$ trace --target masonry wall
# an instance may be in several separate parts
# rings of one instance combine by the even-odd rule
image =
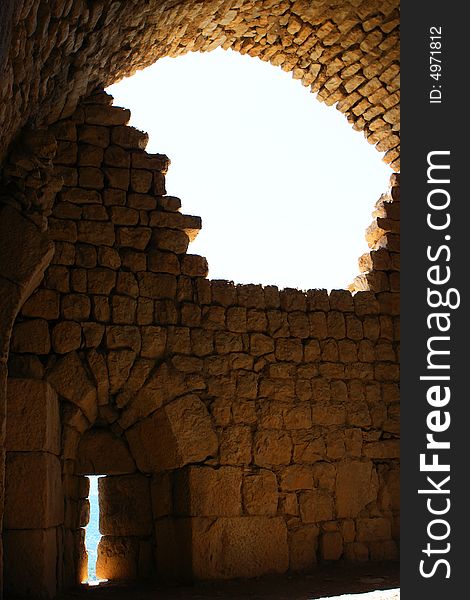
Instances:
[[[50,209],[48,233],[56,252],[40,286],[24,305],[12,331],[8,391],[5,551],[7,590],[52,597],[58,589],[86,579],[86,556],[83,539],[89,513],[86,474],[106,474],[100,483],[102,541],[99,549],[98,574],[109,579],[172,578],[226,578],[311,569],[318,561],[393,559],[397,557],[399,499],[398,234],[399,182],[394,175],[391,190],[379,200],[368,235],[371,253],[360,259],[361,274],[348,290],[293,290],[208,280],[206,259],[188,253],[188,246],[202,225],[199,218],[181,214],[179,199],[166,195],[164,176],[169,164],[167,157],[144,152],[147,135],[127,126],[130,111],[110,106],[111,98],[100,91],[83,102],[71,118],[57,123],[48,132],[54,177],[62,176],[64,185]],[[12,161],[5,171],[13,182],[29,164]],[[34,565],[25,574],[18,565]]]

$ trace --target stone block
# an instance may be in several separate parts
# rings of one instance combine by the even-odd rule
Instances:
[[[312,569],[315,565],[317,561],[317,553],[319,529],[316,525],[306,525],[290,532],[289,539],[290,571],[304,571]]]
[[[113,246],[115,242],[115,233],[113,224],[111,223],[95,221],[79,221],[78,226],[78,241],[98,246]]]
[[[127,269],[135,273],[141,271],[147,271],[147,258],[146,254],[142,252],[138,252],[131,250],[124,250],[120,249],[120,255],[122,262],[122,266]]]
[[[102,170],[94,166],[81,166],[79,169],[79,177],[78,181],[80,187],[99,190],[103,189],[104,185],[104,179]]]
[[[289,464],[291,460],[293,447],[290,435],[286,432],[275,430],[261,430],[255,435],[254,458],[255,463],[260,466],[283,465]]]
[[[286,361],[301,362],[303,358],[303,350],[302,343],[300,339],[278,339],[276,342],[276,358],[280,361]]]
[[[105,268],[96,268],[88,271],[88,292],[92,294],[98,294],[109,295],[113,289],[116,283],[116,274],[113,270]]]
[[[103,148],[96,146],[88,144],[80,144],[78,148],[78,165],[81,167],[100,167],[102,163],[103,159]]]
[[[129,169],[130,165],[130,154],[125,150],[119,146],[115,145],[111,145],[105,150],[104,155],[104,164],[108,166]]]
[[[71,243],[67,242],[55,242],[55,252],[52,261],[53,264],[56,264],[70,266],[75,263],[75,245]]]
[[[85,143],[97,146],[102,148],[106,148],[109,144],[109,130],[107,127],[96,125],[86,125],[80,127],[79,132],[79,140],[81,143]]]
[[[215,522],[206,518],[192,518],[191,523],[193,576],[197,579],[229,579],[237,577],[255,577],[271,574],[281,574],[287,571],[289,564],[289,555],[287,539],[287,529],[284,519],[280,517],[270,517],[252,516],[246,517],[218,518]]]
[[[310,326],[310,333],[311,337],[319,340],[327,338],[328,332],[326,316],[324,312],[317,311],[308,314]]]
[[[246,425],[236,425],[225,428],[221,434],[220,451],[220,460],[221,464],[230,465],[249,465],[252,461],[252,436],[251,427]]]
[[[370,461],[347,460],[339,462],[336,468],[337,472],[335,489],[336,511],[338,518],[355,518],[365,507],[368,503],[375,499],[377,492],[376,488],[373,484],[373,477],[372,464]]]
[[[145,536],[151,534],[153,524],[150,494],[150,479],[140,474],[109,476],[98,479],[100,506],[100,531],[103,535],[120,536]]]
[[[400,441],[397,439],[390,439],[388,440],[383,440],[375,442],[369,442],[364,444],[363,451],[364,456],[374,459],[388,459],[399,458],[400,454]]]
[[[110,393],[115,394],[123,388],[128,380],[129,377],[136,358],[136,351],[123,349],[109,352],[107,358],[107,364],[109,375]]]
[[[184,255],[181,261],[181,269],[182,273],[191,277],[207,277],[209,270],[207,259],[203,257],[196,255]]]
[[[93,313],[92,311],[93,316],[97,321],[106,322],[110,321],[110,310],[109,301],[107,297],[103,296],[93,296],[92,299]]]
[[[41,529],[4,531],[3,543],[4,547],[4,590],[7,596],[37,598],[55,598],[57,591],[57,531],[55,527],[47,529]]]
[[[52,331],[52,346],[55,353],[62,354],[66,354],[81,347],[81,328],[80,324],[74,321],[62,321],[55,326]]]
[[[84,293],[87,291],[87,271],[81,268],[79,269],[71,269],[71,290],[75,292]]]
[[[119,271],[117,275],[117,279],[116,288],[117,292],[135,298],[139,297],[139,287],[135,276],[132,272]]]
[[[213,428],[210,416],[203,402],[194,394],[188,394],[174,400],[143,421],[137,424],[126,432],[132,454],[135,458],[138,468],[144,472],[151,472],[181,467],[192,462],[201,462],[207,458],[216,455],[218,448],[218,438]]]
[[[108,268],[115,270],[119,269],[121,265],[121,259],[119,253],[113,248],[103,246],[98,249],[98,264],[103,267]]]
[[[104,190],[103,197],[103,202],[105,206],[124,206],[126,203],[126,191],[122,190],[109,188]]]
[[[145,358],[158,358],[163,356],[166,347],[167,331],[162,327],[152,326],[142,327],[142,343],[141,356]]]
[[[70,277],[69,270],[65,267],[56,266],[52,265],[47,269],[45,278],[46,280],[46,286],[48,289],[55,290],[59,292],[66,293],[70,291],[70,287],[69,283]]]
[[[145,152],[132,152],[132,167],[136,169],[147,169],[152,171],[157,170],[162,172],[166,172],[169,166],[170,162],[169,158],[165,155],[161,154],[153,154]]]
[[[132,248],[138,250],[145,250],[151,238],[151,229],[146,227],[119,227],[117,230],[117,245],[124,248]]]
[[[135,473],[135,463],[124,440],[115,436],[112,432],[106,429],[93,428],[87,431],[81,438],[77,454],[77,461],[75,473],[79,475],[121,475]]]
[[[56,455],[60,454],[60,431],[61,427],[57,394],[47,382],[30,379],[9,379],[7,383],[7,428],[6,451],[31,452],[49,452]]]
[[[92,125],[103,125],[107,126],[118,125],[126,125],[130,119],[130,110],[118,107],[95,104],[85,105],[85,123]]]
[[[151,487],[152,515],[154,519],[171,515],[173,511],[173,505],[172,474],[165,472],[152,476]]]
[[[48,376],[48,381],[57,392],[61,396],[78,406],[91,424],[95,420],[97,408],[97,395],[96,388],[90,380],[80,358],[76,352],[71,352],[58,361]]]
[[[174,299],[176,295],[176,276],[164,273],[159,274],[153,273],[139,273],[138,277],[139,281],[139,286],[141,295],[152,299]]]
[[[314,486],[313,473],[312,467],[305,465],[292,465],[285,468],[281,471],[281,489],[285,491],[311,490]]]
[[[326,490],[320,488],[310,491],[302,492],[300,495],[300,512],[303,523],[317,523],[333,519],[334,513],[334,503],[332,495]]]
[[[276,515],[278,507],[278,489],[276,475],[271,471],[265,469],[261,469],[256,473],[246,473],[243,480],[243,500],[244,510],[251,515]]]
[[[135,322],[136,318],[137,301],[135,299],[124,296],[114,295],[112,298],[112,321],[117,324],[132,324]]]
[[[311,409],[309,405],[304,403],[304,404],[292,406],[288,408],[284,411],[284,425],[286,429],[291,430],[310,429],[312,425]]]
[[[23,299],[27,298],[39,284],[45,269],[54,254],[54,246],[46,234],[42,233],[30,220],[24,217],[12,207],[5,204],[0,211],[0,276],[22,287]],[[22,244],[17,244],[20,239]]]
[[[346,425],[346,418],[347,414],[344,405],[339,403],[327,402],[323,403],[315,403],[312,407],[312,420],[314,425],[321,425],[325,426],[332,425]]]
[[[160,250],[173,252],[177,254],[183,254],[187,251],[190,239],[186,233],[182,231],[171,229],[157,228],[153,230],[152,241],[153,245]]]
[[[135,192],[145,194],[149,192],[152,185],[153,177],[152,172],[147,170],[139,169],[132,169],[130,173],[131,180],[130,181],[131,190]]]
[[[111,133],[111,139],[113,143],[128,150],[144,150],[148,142],[149,137],[148,134],[133,127],[125,126],[117,126],[112,128]]]
[[[59,318],[59,295],[55,290],[39,289],[26,301],[21,310],[22,315],[27,317],[44,319],[49,320],[53,320]]]
[[[250,335],[250,352],[255,356],[260,356],[274,352],[274,340],[270,337],[261,333],[254,333]]]
[[[7,452],[4,525],[6,529],[34,529],[54,527],[63,524],[63,501],[60,463],[58,458],[47,452],[29,452],[25,453]]]
[[[139,551],[139,540],[134,538],[103,536],[100,540],[98,547],[98,554],[96,566],[96,574],[98,578],[113,581],[135,580],[138,575]]]
[[[377,517],[379,518],[373,518],[357,519],[356,523],[357,531],[357,541],[362,542],[373,542],[385,540],[389,540],[392,538],[391,531],[391,523],[388,519]]]
[[[174,514],[184,516],[241,516],[241,494],[242,474],[240,469],[232,467],[221,467],[217,469],[201,466],[193,466],[176,471],[174,477]]]
[[[343,553],[343,540],[340,532],[336,531],[332,531],[330,532],[324,532],[321,537],[321,555],[323,560],[327,561],[331,560],[335,561],[340,559]]]
[[[149,270],[156,273],[167,273],[176,275],[180,274],[181,269],[179,260],[177,255],[171,252],[165,252],[153,251],[149,253],[148,260]]]

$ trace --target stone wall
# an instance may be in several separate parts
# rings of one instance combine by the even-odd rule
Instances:
[[[102,541],[98,561],[98,574],[111,578],[225,578],[310,569],[320,560],[377,560],[397,558],[399,494],[398,489],[399,416],[398,367],[398,178],[394,175],[390,192],[380,200],[368,236],[373,251],[360,260],[362,274],[352,286],[355,291],[293,290],[208,280],[206,259],[188,253],[188,246],[202,225],[199,218],[181,214],[179,199],[166,195],[164,176],[169,163],[167,156],[146,154],[147,135],[127,126],[130,112],[110,105],[111,99],[101,91],[88,97],[68,119],[57,122],[43,136],[56,150],[42,166],[49,188],[24,206],[25,187],[12,204],[29,213],[36,228],[49,212],[47,234],[56,251],[40,285],[23,306],[12,330],[8,370],[7,469],[5,535],[7,590],[52,597],[57,589],[83,579],[87,568],[82,536],[88,519],[86,474],[108,474],[100,483]],[[13,156],[6,171],[12,191],[17,189],[28,164]],[[28,560],[35,568],[22,577],[14,567]],[[65,183],[55,201],[53,192],[59,175]],[[39,507],[27,500],[34,496],[42,500]],[[38,213],[38,196],[46,210]]]

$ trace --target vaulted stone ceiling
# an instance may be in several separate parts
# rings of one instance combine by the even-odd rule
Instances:
[[[369,141],[386,153],[385,160],[397,171],[399,167],[399,2],[395,0],[255,0],[19,0],[15,2],[7,0],[0,8],[3,24],[0,40],[0,61],[4,64],[0,87],[0,158],[4,157],[11,141],[24,125],[44,126],[71,114],[81,98],[98,86],[106,86],[147,66],[164,56],[176,56],[189,51],[209,51],[219,46],[252,55],[290,72],[329,106],[335,103],[357,130],[363,130]],[[8,30],[11,29],[11,43],[8,50]]]

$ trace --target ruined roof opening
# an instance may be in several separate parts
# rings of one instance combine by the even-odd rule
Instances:
[[[150,134],[148,151],[166,153],[172,161],[167,177],[167,192],[182,198],[184,212],[202,216],[203,228],[190,251],[208,258],[210,279],[231,279],[238,283],[258,283],[307,289],[317,287],[332,289],[347,287],[358,273],[357,260],[368,249],[363,234],[370,222],[374,203],[387,187],[391,169],[381,161],[382,155],[350,126],[342,114],[316,100],[292,75],[259,60],[219,49],[209,53],[190,53],[176,59],[166,58],[134,76],[107,89],[116,98],[114,103],[131,109],[132,124]]]

